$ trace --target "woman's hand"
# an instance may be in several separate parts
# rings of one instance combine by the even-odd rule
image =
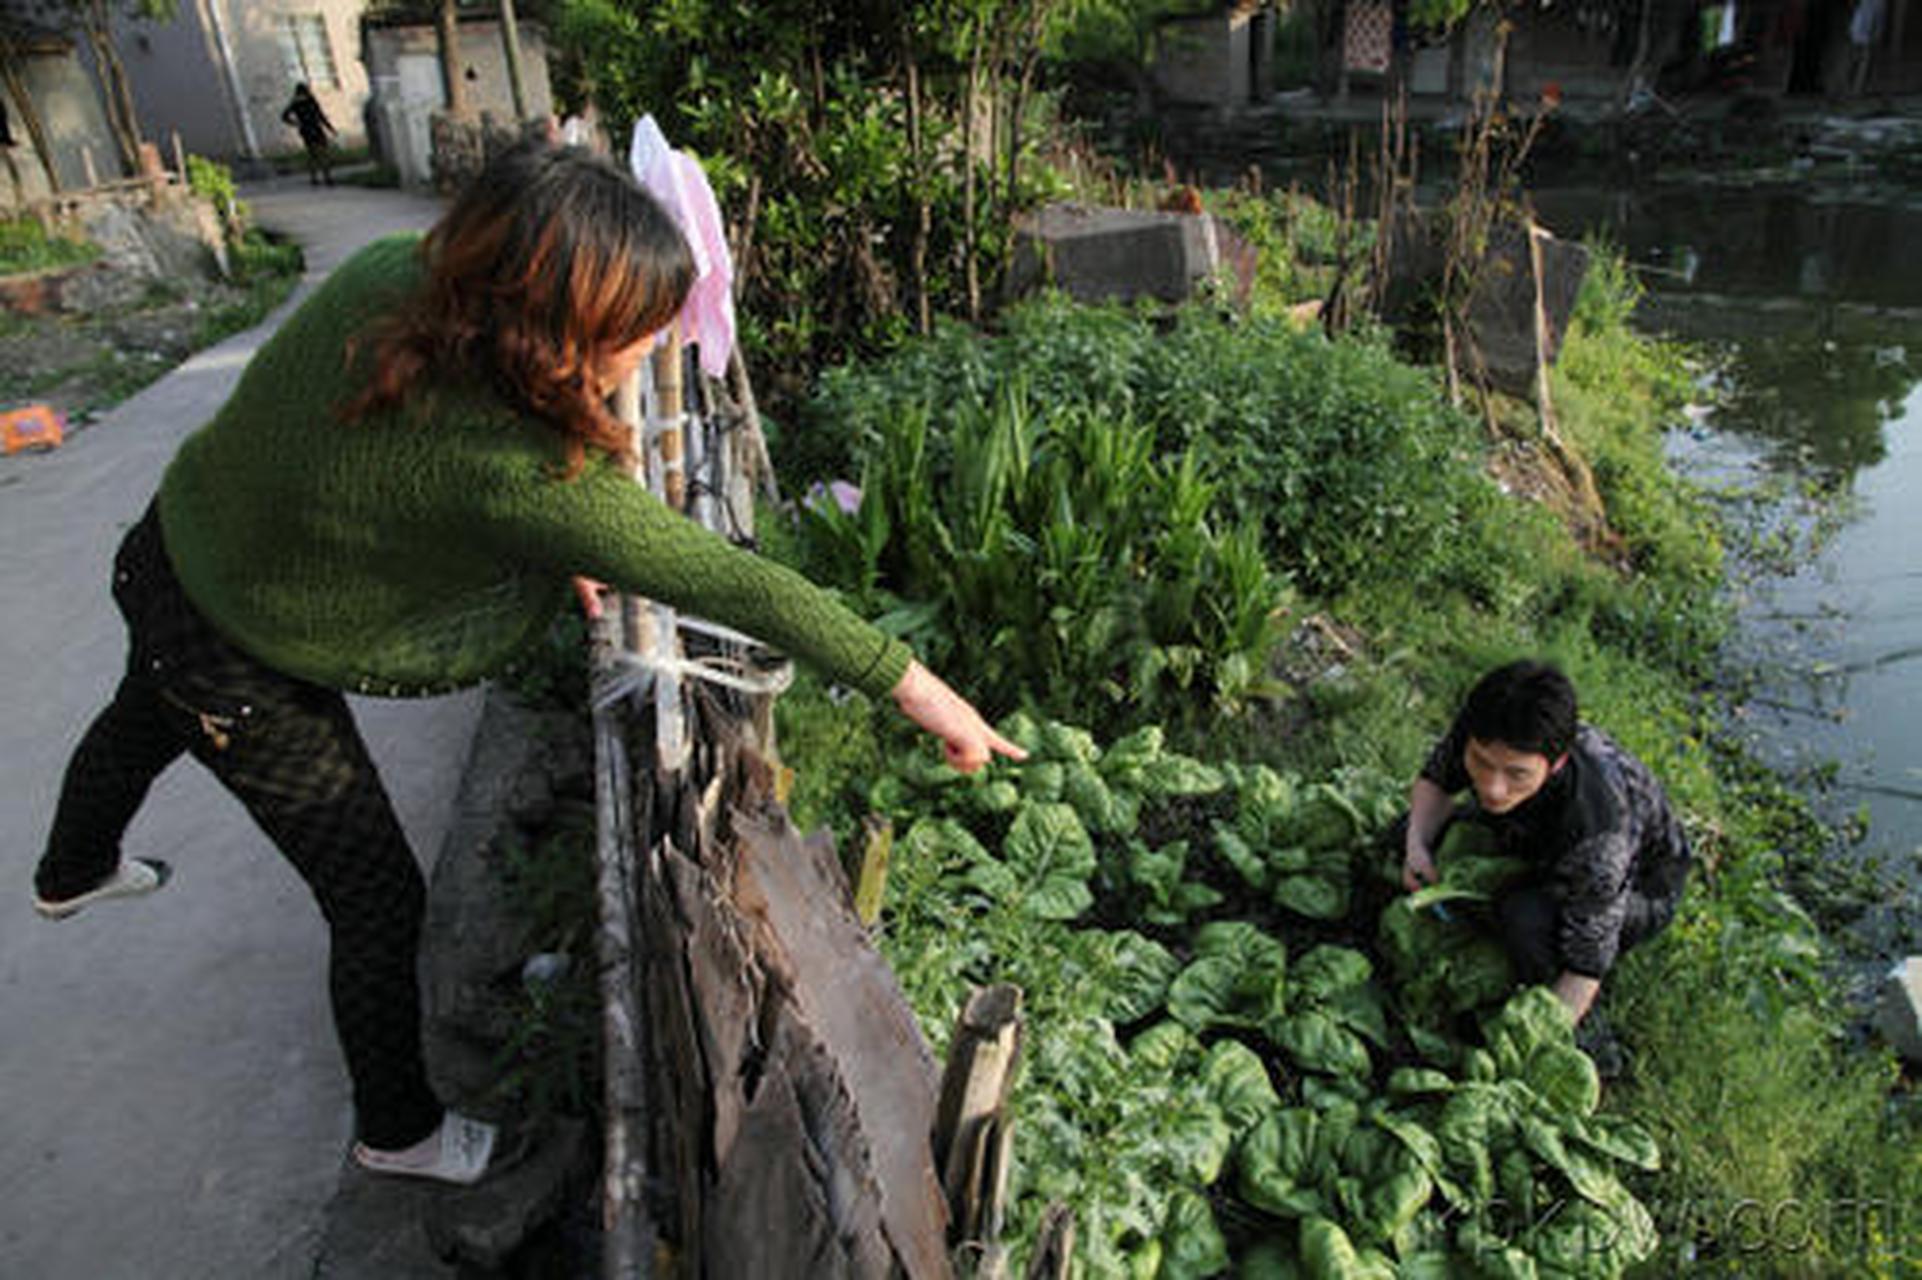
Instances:
[[[993,730],[975,708],[919,662],[914,660],[891,692],[899,708],[914,724],[941,739],[948,764],[964,774],[979,770],[994,753],[1019,761],[1025,759],[1028,753]]]
[[[602,592],[607,590],[606,584],[586,577],[575,576],[572,580],[583,614],[589,621],[602,617],[603,607],[600,597]]]

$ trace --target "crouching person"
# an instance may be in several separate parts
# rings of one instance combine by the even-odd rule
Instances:
[[[1520,660],[1487,673],[1472,689],[1449,731],[1432,751],[1412,789],[1402,848],[1402,881],[1410,893],[1438,879],[1434,851],[1451,820],[1475,820],[1491,830],[1501,853],[1528,861],[1532,872],[1496,900],[1499,929],[1519,981],[1550,986],[1578,1023],[1589,1013],[1604,977],[1624,951],[1663,929],[1672,918],[1684,887],[1692,853],[1660,783],[1644,765],[1600,730],[1578,722],[1576,693],[1564,673],[1547,664]],[[1466,789],[1472,794],[1459,810],[1452,798]]]

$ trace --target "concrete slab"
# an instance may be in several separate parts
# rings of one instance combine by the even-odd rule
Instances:
[[[122,530],[144,510],[176,445],[213,412],[286,308],[259,327],[200,354],[52,452],[0,459],[0,750],[10,772],[0,810],[0,1099],[0,1276],[134,1280],[244,1276],[272,1280],[313,1275],[324,1207],[335,1189],[351,1124],[346,1081],[326,1006],[324,929],[305,888],[233,801],[189,761],[163,776],[129,834],[129,848],[174,862],[177,880],[154,899],[101,905],[58,925],[32,915],[29,885],[68,753],[111,690],[124,660],[124,636],[106,589],[110,558]],[[356,711],[422,860],[438,851],[481,703],[472,693],[422,702],[356,703]],[[371,237],[432,221],[437,203],[396,193],[284,183],[245,190],[261,223],[297,238],[308,249],[308,286]]]

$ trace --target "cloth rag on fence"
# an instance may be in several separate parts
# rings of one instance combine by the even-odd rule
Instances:
[[[700,367],[710,378],[724,378],[737,333],[732,298],[733,265],[717,203],[701,164],[690,154],[672,149],[652,115],[644,115],[634,126],[628,159],[634,176],[676,220],[692,251],[698,273],[680,317],[686,337],[698,345]]]

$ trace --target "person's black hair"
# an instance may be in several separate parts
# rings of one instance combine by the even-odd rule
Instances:
[[[1515,750],[1542,754],[1552,761],[1560,758],[1572,745],[1579,715],[1575,689],[1565,674],[1551,664],[1521,659],[1486,673],[1469,693],[1462,712],[1462,725],[1469,737],[1486,742],[1498,742]]]

